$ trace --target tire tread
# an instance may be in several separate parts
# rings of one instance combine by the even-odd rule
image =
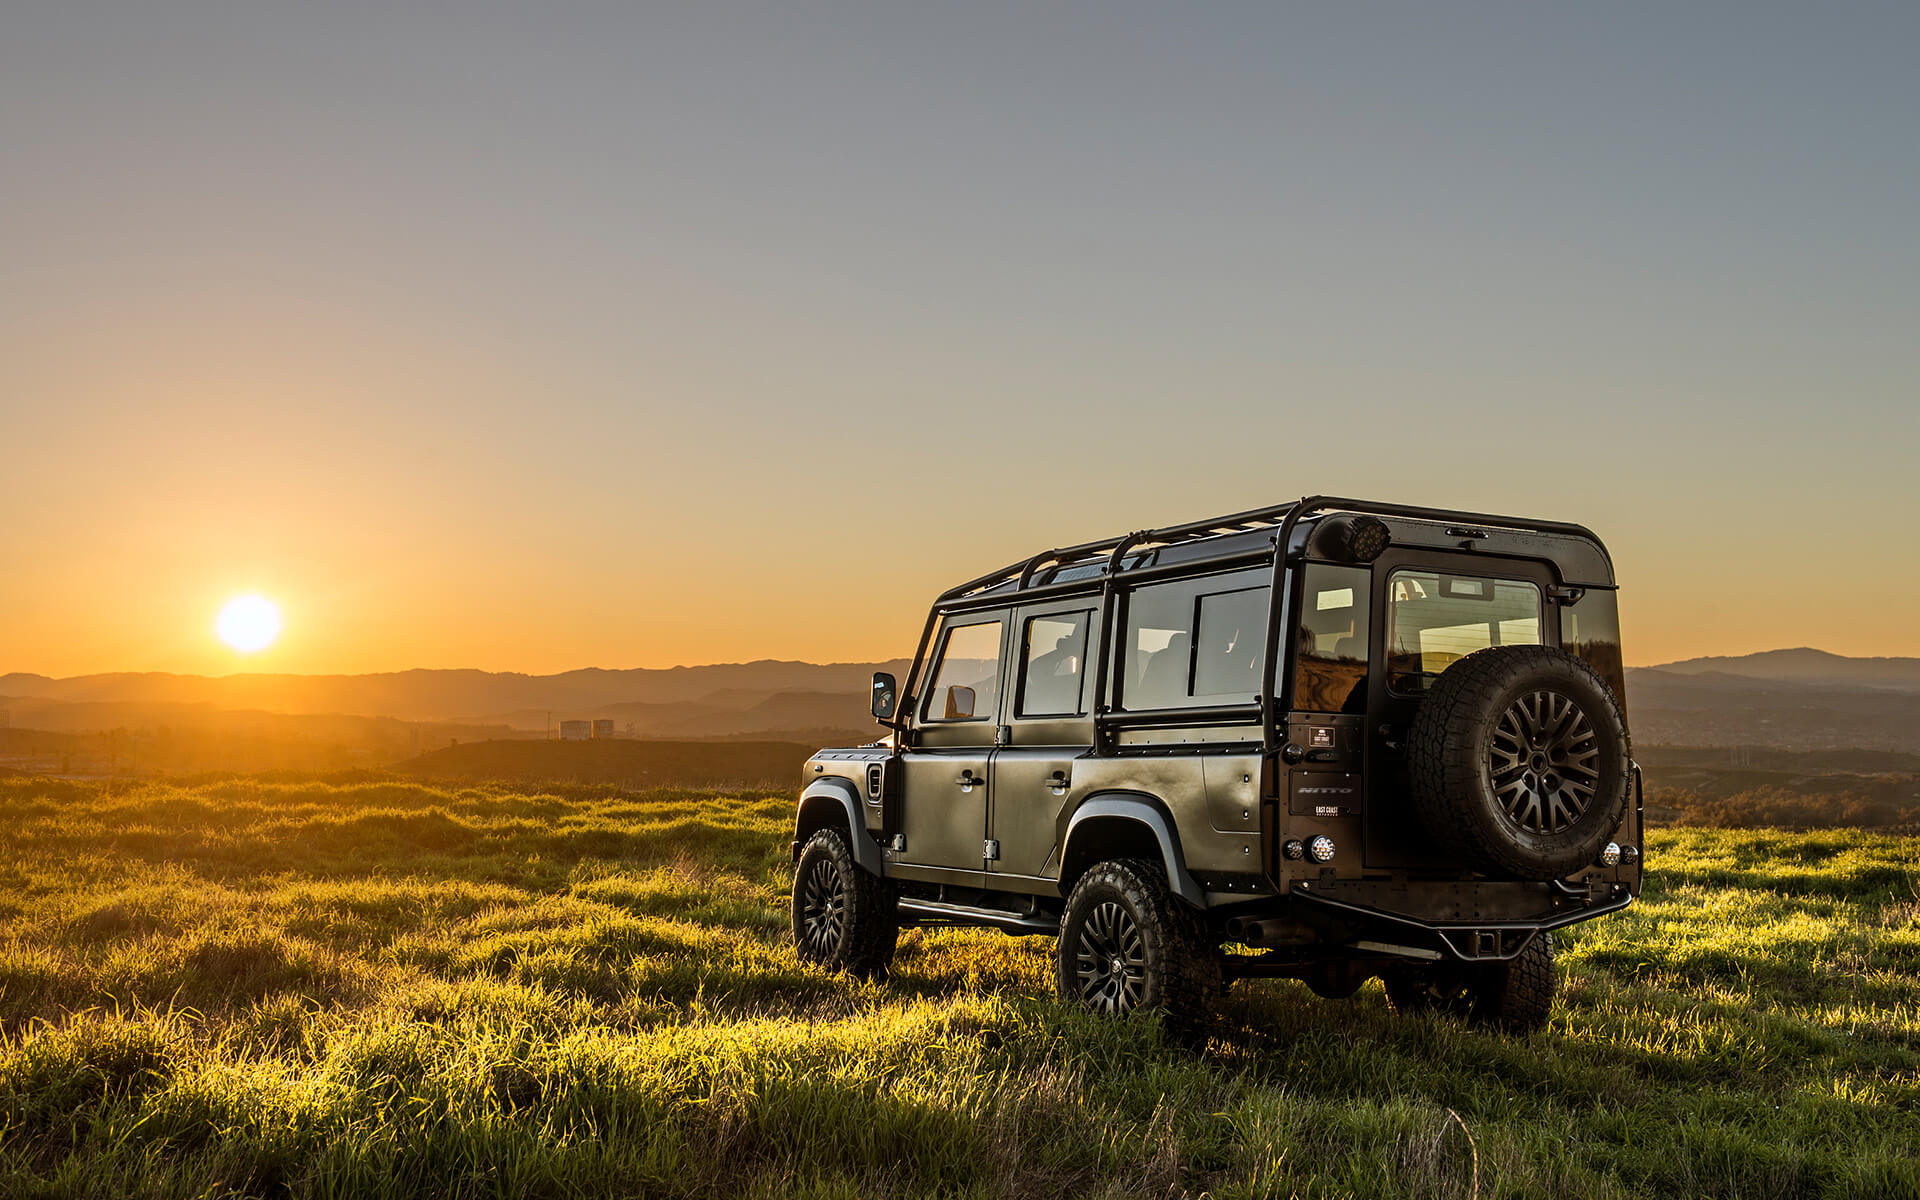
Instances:
[[[847,889],[846,930],[839,953],[818,965],[845,971],[859,979],[883,979],[888,974],[897,944],[899,924],[895,890],[890,881],[874,875],[858,865],[842,828],[828,827],[816,831],[804,845],[795,867],[795,891],[812,853],[817,850],[833,858],[842,876],[852,884]],[[816,961],[808,956],[801,934],[797,893],[792,900],[792,933],[795,946],[803,961]]]
[[[1099,862],[1084,873],[1071,889],[1063,912],[1056,956],[1057,985],[1063,998],[1077,1003],[1077,988],[1071,974],[1071,946],[1067,931],[1076,914],[1089,904],[1087,896],[1104,887],[1122,893],[1143,917],[1143,934],[1158,946],[1165,968],[1156,988],[1150,983],[1149,1007],[1160,1009],[1167,1029],[1181,1042],[1204,1043],[1223,987],[1219,959],[1200,914],[1170,892],[1160,864],[1137,859],[1116,859]]]

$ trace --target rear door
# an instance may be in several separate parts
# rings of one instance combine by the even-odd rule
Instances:
[[[987,862],[988,873],[1004,876],[1058,877],[1056,855],[1060,815],[1072,801],[1074,764],[1092,745],[1090,654],[1098,652],[1097,599],[1082,598],[1023,607],[1016,611],[1011,643],[1009,743],[994,759],[988,836],[999,856]]]
[[[1558,644],[1557,621],[1549,621],[1548,592],[1556,579],[1544,564],[1525,560],[1403,551],[1390,553],[1373,564],[1375,634],[1367,690],[1370,737],[1366,751],[1370,803],[1366,811],[1365,863],[1368,868],[1415,868],[1440,865],[1414,805],[1406,755],[1407,735],[1422,700],[1442,671],[1474,651],[1496,645]]]
[[[905,844],[892,857],[908,877],[975,886],[982,881],[992,766],[1004,696],[1004,662],[1009,620],[1005,611],[949,617],[943,624],[913,716],[915,746],[902,754],[900,832]]]

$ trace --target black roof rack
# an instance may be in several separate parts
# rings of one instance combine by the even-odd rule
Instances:
[[[1174,545],[1274,530],[1273,534],[1235,547],[1223,541],[1220,554],[1206,559],[1214,567],[1270,564],[1273,573],[1261,679],[1275,679],[1279,651],[1278,631],[1285,616],[1281,584],[1295,530],[1302,519],[1336,513],[1352,513],[1583,538],[1605,554],[1605,548],[1588,528],[1574,524],[1326,496],[1307,496],[1298,501],[1049,550],[957,586],[942,594],[930,611],[907,677],[904,703],[910,704],[940,614],[1004,605],[1013,595],[1025,600],[1047,596],[1098,592],[1101,596],[1103,644],[1111,635],[1118,577],[1124,572],[1137,581],[1160,571],[1135,560],[1129,572],[1129,557]],[[1271,754],[1278,746],[1290,681],[1277,681],[1283,695],[1259,695],[1253,705],[1206,711],[1202,716],[1214,720],[1259,722],[1262,748]],[[1169,713],[1114,713],[1095,701],[1095,751],[1112,746],[1112,735],[1119,727],[1164,721]],[[1095,659],[1094,696],[1105,697],[1110,654],[1103,650]],[[1068,581],[1057,580],[1061,570],[1099,564],[1099,571]],[[1056,568],[1049,583],[1034,584],[1035,576],[1048,567]],[[1185,572],[1195,565],[1187,561],[1166,569]],[[905,727],[898,718],[886,723],[895,728]],[[1183,711],[1172,715],[1185,719],[1195,715]]]
[[[1273,529],[1290,536],[1295,523],[1308,516],[1350,512],[1577,536],[1599,542],[1589,530],[1580,525],[1351,499],[1314,496],[1287,503],[1156,529],[1144,530],[1067,547],[1047,550],[961,584],[940,594],[938,605],[1009,591],[1025,592],[1048,584],[1035,584],[1036,577],[1051,569],[1054,581],[1066,569],[1099,564],[1109,579],[1126,569],[1129,557],[1177,544]],[[1266,558],[1280,545],[1280,533],[1260,547],[1246,547],[1249,558]]]

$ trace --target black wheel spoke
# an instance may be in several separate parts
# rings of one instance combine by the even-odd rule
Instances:
[[[1105,1013],[1116,1014],[1132,1010],[1144,1000],[1146,969],[1145,942],[1139,925],[1122,905],[1108,900],[1095,906],[1083,923],[1074,950],[1074,976],[1079,996],[1091,1007]]]
[[[846,921],[846,901],[841,873],[832,860],[823,858],[817,862],[809,873],[802,888],[801,911],[804,938],[810,950],[823,957],[829,956],[839,947]]]
[[[1543,688],[1518,696],[1496,722],[1488,748],[1488,774],[1497,804],[1518,827],[1536,833],[1557,833],[1577,821],[1592,803],[1599,788],[1601,748],[1593,724],[1584,709],[1569,696]]]

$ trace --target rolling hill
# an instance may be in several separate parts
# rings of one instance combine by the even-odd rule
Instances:
[[[773,660],[660,670],[586,670],[543,676],[460,670],[422,670],[363,676],[197,676],[128,674],[53,679],[19,674],[0,676],[0,725],[62,731],[190,729],[380,743],[411,752],[457,739],[545,736],[562,719],[607,719],[621,735],[666,740],[753,738],[817,743],[866,739],[874,730],[866,708],[869,675],[877,668],[904,674],[906,663],[820,665]],[[1848,658],[1805,648],[1729,657],[1703,658],[1628,670],[1628,700],[1636,742],[1679,746],[1757,746],[1807,750],[1849,748],[1920,753],[1920,658]]]
[[[1824,685],[1834,687],[1868,687],[1920,692],[1920,658],[1884,657],[1853,658],[1805,647],[1769,651],[1739,656],[1695,658],[1643,669],[1671,675],[1715,675],[1744,679]]]
[[[409,721],[472,721],[493,714],[536,711],[575,716],[608,706],[639,703],[687,704],[724,692],[748,692],[762,698],[784,691],[866,694],[873,670],[905,671],[907,663],[825,664],[764,660],[748,663],[650,669],[615,670],[594,668],[541,676],[471,670],[422,669],[369,675],[299,675],[241,674],[215,677],[157,673],[117,673],[58,678],[22,673],[0,675],[0,697],[53,701],[207,705],[222,709],[249,709],[292,714],[340,714],[394,718]]]

